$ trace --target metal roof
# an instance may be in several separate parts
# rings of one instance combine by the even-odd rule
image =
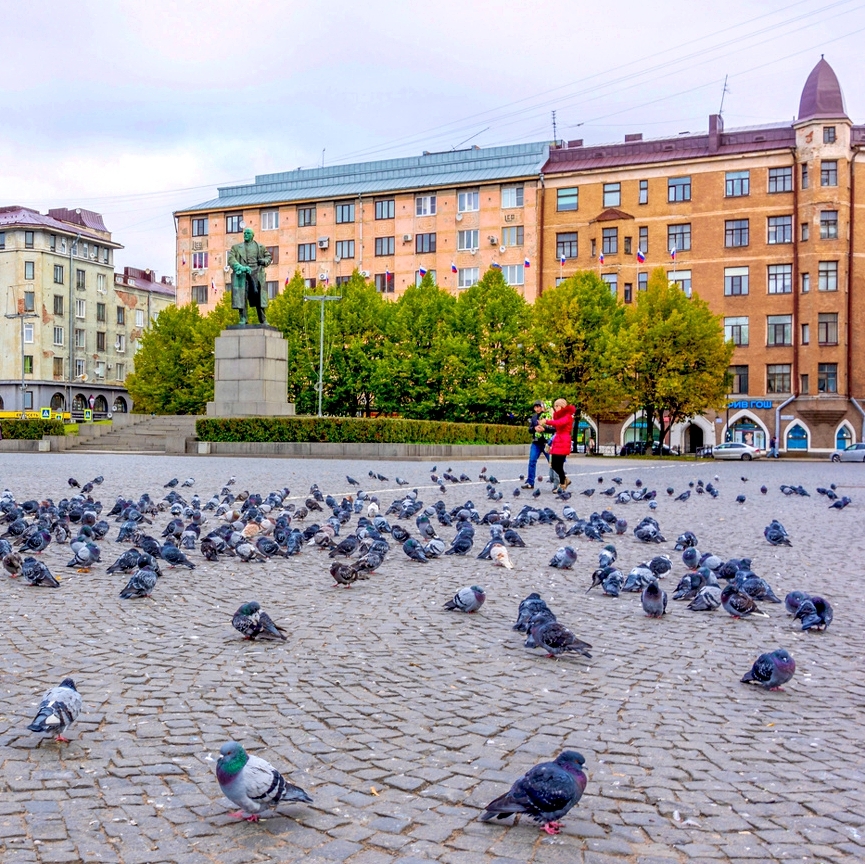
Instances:
[[[90,230],[82,230],[76,225],[67,223],[50,215],[45,215],[29,208],[17,206],[5,206],[0,208],[0,228],[18,226],[37,227],[46,228],[72,236],[80,235],[83,239],[98,241],[98,243],[116,249],[122,249],[122,245]]]
[[[423,154],[419,156],[268,174],[256,176],[254,184],[219,188],[219,197],[179,211],[184,212],[201,210],[230,209],[247,206],[290,201],[336,199],[411,189],[436,188],[506,180],[537,175],[548,158],[549,146],[547,142],[534,143]]]

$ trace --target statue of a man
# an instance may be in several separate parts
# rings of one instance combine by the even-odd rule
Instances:
[[[266,323],[265,312],[268,302],[266,283],[266,267],[272,262],[272,257],[267,248],[254,240],[254,234],[251,228],[245,228],[244,233],[244,242],[236,244],[231,248],[228,258],[228,264],[233,269],[232,288],[232,307],[240,311],[240,325],[247,325],[247,305],[256,309],[259,324]]]

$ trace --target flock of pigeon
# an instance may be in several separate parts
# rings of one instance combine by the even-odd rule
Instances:
[[[33,586],[60,587],[61,582],[37,556],[53,544],[70,548],[68,567],[87,573],[103,559],[100,544],[116,526],[114,542],[130,544],[106,570],[129,578],[118,594],[123,600],[152,597],[166,568],[197,567],[187,554],[197,553],[210,562],[226,556],[251,564],[298,555],[308,546],[329,555],[334,586],[349,588],[380,570],[397,544],[410,561],[423,564],[445,555],[467,556],[474,550],[476,531],[485,528],[490,534],[476,558],[510,569],[509,548],[526,546],[519,532],[546,525],[561,540],[579,537],[599,543],[598,563],[588,588],[616,598],[623,592],[639,593],[644,614],[660,620],[668,611],[668,596],[660,581],[674,569],[668,554],[654,554],[625,572],[616,565],[618,553],[612,539],[628,532],[627,520],[607,509],[579,518],[568,490],[556,493],[562,511],[532,502],[517,509],[503,500],[497,478],[480,473],[491,507],[483,513],[471,499],[449,509],[442,499],[424,505],[417,488],[400,494],[385,509],[376,494],[359,490],[338,500],[313,484],[303,506],[290,502],[287,487],[265,494],[232,491],[235,477],[208,500],[176,490],[193,487],[194,479],[168,481],[166,496],[157,502],[145,493],[136,500],[119,497],[108,511],[91,495],[104,480],[101,476],[81,486],[71,477],[68,484],[79,491],[60,501],[17,501],[8,489],[0,497],[0,558],[4,572]],[[768,615],[756,602],[781,603],[769,584],[752,570],[750,557],[723,557],[699,550],[697,535],[687,530],[674,543],[686,571],[671,594],[674,601],[688,601],[687,610],[709,613],[721,607],[734,619]],[[587,785],[583,755],[567,749],[553,761],[536,765],[486,808],[482,821],[526,813],[551,835],[560,831],[560,819],[579,801]],[[235,815],[255,822],[259,813],[282,802],[312,802],[305,791],[287,782],[273,766],[232,741],[222,746],[216,770],[220,789],[240,810]],[[566,628],[536,591],[520,602],[513,629],[526,634],[525,647],[542,649],[553,659],[572,652],[591,659],[591,645]],[[71,677],[46,692],[29,730],[67,741],[63,733],[82,711],[82,699]],[[762,653],[741,680],[768,689],[779,689],[795,675],[795,661],[784,648]],[[798,590],[786,594],[785,609],[804,630],[826,630],[834,613],[827,599]],[[242,604],[232,617],[232,626],[247,639],[266,638],[285,641],[285,633],[255,600]],[[620,505],[643,501],[654,511],[657,494],[638,481],[628,490],[618,476],[603,494]],[[478,612],[487,598],[484,587],[473,585],[460,588],[443,609],[471,614]],[[656,519],[648,514],[632,529],[635,539],[652,547],[667,542]],[[557,549],[548,566],[561,570],[573,570],[578,551],[568,543]],[[774,519],[763,533],[772,546],[792,545],[783,524]],[[432,468],[431,477],[441,491],[472,479],[448,470],[439,478]],[[718,487],[698,481],[674,500],[686,502],[692,492],[718,497]],[[833,509],[844,509],[851,499],[837,496],[834,488],[816,490],[831,499]],[[809,495],[802,487],[781,486],[783,494]],[[387,476],[370,471],[370,479],[388,483]],[[161,533],[154,525],[157,518],[169,517]],[[359,488],[359,481],[347,476],[348,485]],[[578,493],[592,498],[595,488]],[[399,487],[410,483],[396,477]]]

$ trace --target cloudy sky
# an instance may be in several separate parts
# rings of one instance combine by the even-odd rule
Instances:
[[[793,119],[807,75],[823,53],[838,74],[853,122],[865,122],[865,77],[860,46],[865,38],[865,3],[854,0],[728,0],[723,4],[661,0],[592,0],[440,0],[426,4],[392,0],[310,2],[247,0],[77,0],[0,0],[0,52],[5,80],[0,101],[0,203],[35,207],[78,206],[101,211],[116,240],[126,247],[116,261],[174,276],[174,210],[215,196],[216,186],[251,180],[255,174],[326,164],[410,155],[426,150],[552,139],[552,110],[556,111],[558,138],[584,138],[587,144],[620,140],[630,131],[653,137],[706,130],[708,114],[718,112],[727,75],[723,106],[726,128]]]

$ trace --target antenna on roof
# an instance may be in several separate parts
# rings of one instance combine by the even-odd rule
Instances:
[[[322,169],[324,166],[324,156],[326,149],[327,148],[323,148],[322,150],[321,165]]]
[[[553,141],[557,141],[556,113],[556,110],[552,110],[552,119],[553,137]]]
[[[727,85],[728,75],[725,75],[725,79],[723,88],[722,92],[722,96],[719,111],[719,115],[723,115],[723,107],[725,95],[730,92]]]
[[[489,126],[483,129],[466,139],[453,146],[451,149],[453,151],[455,150],[463,144],[466,143],[484,132],[488,131],[491,127]]]

